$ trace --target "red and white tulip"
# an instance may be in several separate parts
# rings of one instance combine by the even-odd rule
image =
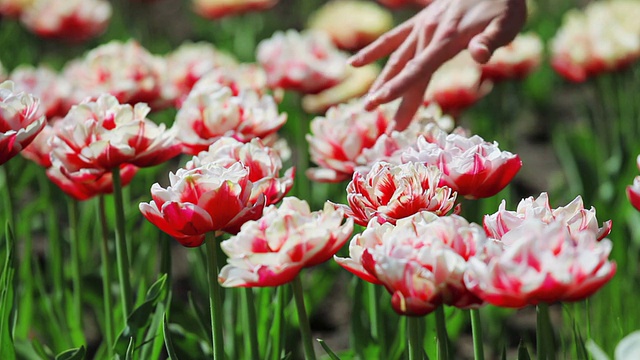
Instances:
[[[260,197],[265,196],[265,205],[271,205],[280,201],[293,186],[294,176],[294,168],[289,168],[282,177],[278,177],[282,166],[282,161],[278,153],[273,149],[264,145],[259,139],[254,139],[246,144],[229,137],[223,137],[210,146],[208,151],[202,152],[186,164],[186,169],[191,169],[211,163],[225,167],[229,167],[237,163],[245,165],[249,170],[249,179],[253,185],[250,201],[257,202]]]
[[[456,215],[440,217],[430,212],[421,212],[410,217],[398,220],[396,225],[389,223],[380,224],[373,219],[363,233],[355,236],[349,246],[350,258],[335,258],[338,263],[346,269],[366,281],[383,285],[392,296],[392,308],[401,315],[418,316],[426,315],[442,304],[452,305],[463,308],[477,307],[483,302],[465,288],[463,277],[467,269],[467,263],[488,241],[481,227],[475,224],[470,224],[463,218]]]
[[[255,202],[251,200],[251,196],[253,185],[249,178],[249,169],[239,162],[229,167],[209,163],[193,169],[178,169],[176,173],[169,173],[170,184],[166,189],[155,183],[151,188],[152,202],[139,204],[140,211],[147,219],[161,230],[173,237],[184,246],[189,247],[200,246],[204,241],[206,232],[223,232],[236,233],[246,221],[258,219],[263,213],[265,201],[265,196],[260,197]]]
[[[222,249],[228,256],[228,264],[221,269],[219,280],[223,287],[251,287],[278,286],[289,282],[294,279],[303,268],[310,267],[327,261],[347,242],[353,230],[353,221],[349,219],[343,222],[345,214],[327,201],[322,211],[311,212],[309,206],[305,201],[292,197],[286,197],[278,209],[273,205],[265,209],[264,214],[259,220],[245,223],[238,234],[221,244]]]
[[[234,96],[231,89],[214,83],[213,86],[194,89],[187,98],[178,112],[173,127],[177,134],[178,140],[182,143],[184,152],[193,155],[206,150],[216,141],[225,136],[230,136],[242,142],[247,142],[254,138],[264,138],[275,133],[283,126],[287,119],[286,114],[279,114],[277,105],[272,96],[259,94],[254,91],[248,90]]]
[[[366,226],[372,218],[381,223],[388,222],[395,224],[397,220],[408,217],[422,211],[428,211],[442,217],[454,208],[456,197],[456,193],[446,186],[440,187],[440,178],[442,174],[438,168],[433,166],[426,166],[421,163],[410,163],[398,165],[394,165],[384,162],[379,162],[365,175],[359,172],[355,172],[352,180],[347,187],[347,198],[349,206],[342,205],[347,216],[352,217],[357,224]]]
[[[39,100],[30,94],[16,91],[13,81],[5,81],[0,86],[0,166],[16,155],[33,141],[36,136],[46,126],[46,120],[39,110]]]

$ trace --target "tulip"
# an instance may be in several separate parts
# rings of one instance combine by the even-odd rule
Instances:
[[[497,212],[491,215],[485,215],[483,221],[484,228],[488,236],[495,239],[502,240],[505,234],[519,226],[526,221],[534,219],[545,224],[550,224],[555,222],[559,222],[566,225],[572,234],[585,230],[593,231],[597,236],[597,240],[601,240],[610,233],[612,224],[611,220],[607,221],[599,229],[596,215],[596,211],[594,207],[588,210],[584,208],[583,202],[581,196],[578,196],[566,206],[553,209],[550,206],[547,193],[543,192],[537,199],[530,197],[522,200],[518,205],[516,211],[509,211],[505,210],[507,203],[503,200]]]
[[[50,141],[55,135],[55,130],[53,126],[46,124],[29,145],[22,150],[21,155],[26,158],[45,168],[48,168],[52,166],[51,157],[52,147]]]
[[[432,76],[424,96],[424,101],[425,105],[436,103],[447,113],[455,113],[467,108],[489,93],[492,87],[492,83],[482,79],[482,71],[480,67],[471,57],[467,51],[463,51],[452,59],[441,66]]]
[[[343,223],[344,213],[327,201],[322,211],[311,212],[307,203],[294,197],[286,197],[279,208],[272,205],[266,208],[262,217],[258,220],[245,223],[238,234],[221,244],[222,249],[228,256],[228,263],[220,272],[219,279],[222,286],[233,287],[278,286],[292,281],[303,268],[314,266],[330,259],[348,240],[353,230],[353,221],[348,219]]]
[[[279,0],[193,0],[193,6],[196,13],[205,18],[210,19],[218,19],[223,17],[230,16],[252,11],[259,11],[268,9],[275,5]]]
[[[163,124],[157,125],[145,117],[150,109],[146,104],[140,103],[133,106],[126,104],[121,105],[115,97],[110,95],[102,95],[95,101],[86,101],[72,108],[59,126],[56,136],[52,140],[52,156],[62,163],[65,174],[75,181],[94,181],[105,173],[124,164],[131,164],[141,168],[159,164],[179,154],[180,148],[173,133],[166,131]]]
[[[348,50],[357,50],[367,45],[389,30],[393,27],[393,18],[391,13],[378,5],[368,1],[356,0],[338,1],[334,0],[326,3],[319,9],[311,15],[309,22],[309,28],[313,30],[322,31],[326,32],[338,48]],[[357,13],[357,17],[352,16]]]
[[[319,32],[307,32],[299,33],[293,30],[285,32],[277,32],[270,38],[262,41],[258,44],[257,53],[257,60],[267,73],[267,80],[270,87],[296,91],[308,94],[318,93],[339,83],[346,76],[346,55],[335,48],[326,34]]]
[[[308,169],[307,176],[316,181],[329,182],[336,182],[348,179],[353,173],[358,164],[357,160],[365,148],[372,147],[380,136],[390,130],[393,125],[394,108],[387,105],[381,106],[370,112],[364,111],[363,100],[357,100],[344,104],[340,104],[329,109],[324,117],[317,117],[312,120],[310,125],[312,134],[305,135],[310,147],[311,160],[321,167]]]
[[[570,10],[564,17],[562,25],[558,30],[551,42],[552,66],[561,75],[572,82],[583,82],[589,77],[603,73],[620,69],[636,61],[640,56],[640,28],[635,20],[640,13],[640,7],[638,3],[633,1],[617,1],[611,2],[593,3],[586,7],[584,11]]]
[[[43,116],[39,115],[39,100],[30,94],[16,91],[13,81],[5,81],[0,86],[0,166],[17,154],[25,147],[29,145],[46,124],[46,120]]]
[[[132,40],[125,43],[114,41],[101,45],[87,53],[84,58],[68,63],[64,70],[63,75],[74,87],[74,92],[71,100],[74,105],[89,97],[95,100],[104,93],[108,93],[116,97],[120,103],[135,104],[139,102],[154,103],[160,97],[161,83],[161,72],[164,66],[161,59],[152,55],[137,42]]]
[[[209,73],[218,69],[226,69],[236,65],[236,61],[232,56],[217,49],[211,44],[203,42],[195,43],[188,42],[181,45],[171,53],[165,56],[165,65],[166,71],[161,72],[162,80],[162,100],[171,105],[181,105],[195,84],[203,77]]]
[[[533,33],[519,34],[510,44],[496,50],[489,61],[481,66],[482,78],[494,81],[501,81],[509,79],[523,79],[536,69],[541,64],[543,49],[543,45],[539,36]]]
[[[429,211],[439,216],[444,216],[453,208],[456,198],[456,193],[449,188],[439,186],[442,173],[434,166],[426,166],[420,163],[411,163],[399,165],[394,165],[384,162],[379,162],[374,165],[370,172],[364,175],[359,172],[354,173],[353,179],[347,187],[347,197],[349,206],[341,205],[345,210],[346,216],[352,217],[357,224],[366,226],[372,218],[381,223],[388,222],[395,224],[397,220],[408,217],[422,211]]]
[[[433,124],[429,124],[428,135],[420,137],[415,145],[402,153],[400,157],[403,162],[422,162],[426,164],[435,165],[443,172],[442,184],[450,187],[460,195],[470,198],[483,198],[493,196],[503,189],[512,179],[522,166],[519,156],[499,149],[497,143],[489,143],[476,135],[469,137],[455,133],[448,134]]]
[[[139,207],[141,212],[149,221],[187,247],[193,247],[200,246],[204,241],[206,232],[225,232],[236,233],[245,221],[258,219],[262,214],[266,197],[260,197],[254,202],[250,201],[253,185],[249,178],[249,169],[244,165],[237,163],[227,168],[213,163],[209,163],[193,169],[180,169],[175,173],[169,173],[170,186],[164,189],[157,182],[151,187],[152,201],[148,203],[141,203]]]
[[[24,10],[20,19],[27,29],[42,37],[60,39],[76,42],[84,41],[102,34],[107,28],[112,12],[111,2],[104,0],[35,0],[33,4]]]
[[[114,192],[113,181],[113,177],[111,173],[106,173],[94,180],[83,182],[75,181],[71,179],[61,170],[62,168],[59,162],[46,169],[46,176],[66,194],[76,200],[81,201],[87,200],[99,195],[110,194]],[[129,184],[139,169],[131,164],[125,164],[120,167],[120,174],[123,187]]]
[[[15,84],[16,89],[32,94],[40,100],[40,107],[41,113],[45,115],[48,120],[60,116],[64,117],[69,109],[66,105],[67,100],[71,94],[71,86],[64,78],[60,76],[48,67],[42,66],[36,68],[29,66],[22,65],[11,71],[10,78]]]
[[[253,184],[249,202],[256,203],[261,197],[265,197],[265,205],[271,205],[280,201],[292,187],[294,179],[294,168],[287,170],[283,177],[279,178],[279,173],[282,167],[282,160],[276,151],[266,146],[257,138],[248,143],[243,143],[229,137],[223,137],[210,146],[208,151],[202,152],[186,164],[186,169],[193,169],[211,163],[227,168],[237,163],[241,163],[249,169],[249,179]]]
[[[34,0],[0,0],[0,15],[10,17],[15,18],[19,17],[22,12],[33,3]]]
[[[588,228],[572,232],[562,221],[554,221],[548,224],[536,219],[528,219],[506,233],[500,238],[505,247],[490,256],[472,258],[469,262],[469,270],[465,276],[465,283],[468,289],[484,300],[496,306],[517,308],[529,305],[562,301],[577,301],[589,297],[613,277],[616,270],[616,264],[607,260],[613,246],[609,239],[598,240],[596,231]]]
[[[442,304],[446,304],[464,308],[478,307],[483,302],[465,288],[463,278],[468,263],[488,242],[482,228],[475,224],[470,224],[462,217],[455,215],[440,217],[430,212],[421,212],[399,220],[395,224],[387,223],[380,224],[373,218],[363,233],[355,236],[349,246],[349,258],[334,257],[340,265],[364,280],[372,283],[384,285],[392,296],[392,307],[399,315],[420,316],[428,314]]]
[[[221,67],[213,70],[203,77],[194,85],[193,90],[196,92],[208,89],[217,85],[221,85],[231,89],[233,96],[239,96],[240,93],[246,91],[253,91],[262,96],[269,93],[269,88],[267,84],[267,76],[264,70],[259,66],[255,64],[241,64],[234,66]],[[280,101],[279,89],[275,89],[273,96],[276,101]]]
[[[184,152],[193,155],[208,149],[212,143],[224,136],[231,136],[242,142],[247,142],[256,137],[263,138],[273,134],[286,123],[286,114],[279,114],[277,105],[270,95],[260,95],[256,92],[248,90],[241,92],[238,96],[234,96],[231,89],[214,83],[213,86],[200,88],[190,93],[177,114],[173,128],[177,133],[177,138],[182,144]]]
[[[626,191],[629,199],[632,205],[639,211],[640,211],[640,176],[637,176],[634,180],[633,184],[632,186],[628,186]]]

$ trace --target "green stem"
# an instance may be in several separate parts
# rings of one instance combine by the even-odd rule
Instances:
[[[17,209],[14,209],[13,204],[13,198],[12,180],[10,175],[11,173],[7,163],[5,163],[4,166],[0,166],[4,173],[4,183],[5,192],[4,196],[5,200],[4,202],[6,218],[13,232],[15,232],[15,213],[17,213]]]
[[[481,323],[480,314],[478,309],[471,309],[470,312],[471,322],[472,328],[472,332],[474,351],[474,360],[484,360],[484,355],[482,337],[482,328]]]
[[[386,355],[386,338],[383,334],[383,326],[379,303],[380,292],[378,291],[380,288],[377,284],[367,283],[369,299],[369,312],[371,328],[371,334],[373,338],[378,342],[380,349],[380,355]]]
[[[99,222],[101,226],[101,238],[102,236],[101,247],[102,277],[103,277],[103,297],[105,316],[105,338],[107,345],[107,350],[108,358],[112,359],[115,355],[113,349],[114,342],[113,321],[113,308],[110,287],[112,282],[111,277],[111,273],[108,240],[108,229],[105,211],[105,204],[104,195],[99,196],[98,208]]]
[[[124,207],[122,193],[122,187],[120,174],[120,170],[117,166],[112,171],[115,207],[116,217],[116,241],[115,245],[116,251],[117,269],[120,288],[121,301],[123,310],[124,324],[126,324],[128,317],[132,311],[132,301],[129,268],[129,261],[126,242],[124,211]]]
[[[420,334],[420,322],[422,318],[418,317],[408,316],[407,318],[408,336],[408,340],[409,360],[423,360],[423,347]]]
[[[305,356],[305,360],[314,360],[316,359],[311,336],[310,326],[304,303],[304,298],[301,280],[299,275],[294,278],[292,282],[292,287],[299,320],[299,325],[301,333]]]
[[[71,260],[71,272],[73,292],[72,293],[72,317],[74,324],[75,331],[79,333],[82,332],[82,309],[81,296],[82,292],[81,281],[81,268],[79,236],[78,235],[78,204],[77,200],[69,198],[68,203],[69,228]]]
[[[59,230],[59,223],[58,214],[54,205],[53,195],[51,189],[51,183],[46,176],[44,172],[38,172],[38,184],[42,192],[42,196],[48,200],[48,206],[45,214],[50,256],[48,260],[49,271],[53,283],[54,295],[54,301],[59,302],[63,294],[63,282],[62,250],[62,245],[60,241]]]
[[[591,334],[591,322],[590,309],[589,300],[587,297],[584,302],[585,307],[586,319],[586,323],[587,339],[592,339]]]
[[[537,304],[537,322],[536,326],[537,346],[538,360],[545,360],[549,359],[551,360],[555,359],[555,356],[553,348],[553,329],[552,329],[549,315],[548,304],[544,303]]]
[[[449,360],[448,339],[445,321],[444,306],[440,306],[435,310],[437,339],[438,349],[438,359]]]
[[[282,346],[282,325],[284,321],[284,310],[285,294],[285,290],[283,286],[278,286],[276,289],[276,299],[275,314],[273,324],[271,330],[271,336],[273,340],[271,360],[281,360]]]
[[[214,232],[208,232],[205,239],[206,247],[206,251],[209,294],[211,321],[213,340],[213,359],[218,360],[224,359],[223,336],[222,328],[223,323],[222,314],[221,290],[218,281],[217,248],[218,246]]]
[[[249,341],[245,341],[245,355],[248,355],[250,359],[255,359],[259,358],[259,350],[257,334],[256,330],[257,330],[256,314],[254,294],[252,288],[242,289],[241,298],[243,310],[243,314],[245,333],[249,337]]]

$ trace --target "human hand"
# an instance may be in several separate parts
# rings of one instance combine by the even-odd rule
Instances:
[[[402,101],[395,117],[397,130],[403,130],[408,126],[414,114],[422,103],[424,94],[432,75],[441,65],[464,49],[468,49],[473,59],[480,63],[486,63],[496,49],[512,41],[524,24],[527,15],[526,0],[435,0],[412,18],[385,34],[353,56],[349,61],[354,66],[363,66],[387,55],[391,55],[384,69],[370,89],[365,106],[368,111],[380,105],[401,97]]]

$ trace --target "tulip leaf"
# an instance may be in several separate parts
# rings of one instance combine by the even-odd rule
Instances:
[[[134,344],[135,346],[134,341],[133,337],[131,337],[129,343],[125,356],[125,360],[133,360]]]
[[[168,322],[167,314],[166,311],[164,315],[163,328],[163,336],[166,349],[169,356],[169,359],[174,360],[178,360],[178,356],[175,353],[175,351],[172,340]]]
[[[190,306],[193,311],[195,318],[199,328],[202,332],[205,337],[211,341],[212,341],[212,334],[211,330],[212,330],[210,326],[205,326],[201,319],[209,319],[209,314],[204,313],[197,305],[193,300],[192,292],[188,292],[188,301]]]
[[[16,358],[15,348],[13,343],[13,339],[11,333],[11,321],[14,297],[13,281],[15,273],[14,264],[14,239],[12,229],[7,221],[6,230],[6,258],[0,278],[0,359],[12,360]]]
[[[341,360],[322,339],[317,339],[318,342],[328,355],[331,360]]]
[[[517,359],[520,360],[530,360],[530,356],[527,348],[524,342],[521,338],[519,345],[518,346],[518,355]]]
[[[133,311],[128,317],[126,326],[122,331],[119,336],[114,347],[116,353],[122,355],[126,353],[131,338],[136,338],[139,332],[146,332],[148,329],[152,321],[152,315],[156,309],[158,303],[161,299],[161,296],[167,292],[165,291],[167,275],[163,274],[149,289],[145,297],[145,300],[137,307]]]
[[[167,323],[164,331],[165,335],[165,348],[167,345],[167,338],[170,339],[170,343],[173,347],[173,351],[176,356],[176,358],[189,359],[211,358],[211,345],[208,341],[204,341],[197,335],[187,330],[178,324],[172,323]]]
[[[80,348],[76,348],[67,350],[59,354],[55,357],[55,360],[81,360],[85,358],[86,353],[86,349],[82,345]]]

